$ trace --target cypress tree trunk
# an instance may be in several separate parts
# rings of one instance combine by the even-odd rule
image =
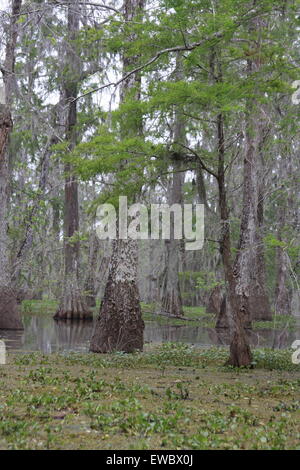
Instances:
[[[11,177],[9,169],[9,156],[8,149],[9,139],[13,126],[11,114],[12,96],[12,86],[15,61],[15,52],[18,30],[17,22],[21,7],[21,0],[13,0],[12,5],[12,14],[11,18],[4,65],[2,72],[4,80],[5,103],[0,103],[0,267],[0,329],[23,329],[23,326],[17,304],[16,294],[12,288],[11,269],[9,255],[9,242],[7,230],[8,226],[8,219],[9,187]]]
[[[264,210],[263,205],[264,180],[263,147],[267,128],[265,116],[265,111],[255,98],[249,98],[247,102],[246,114],[245,147],[243,185],[243,206],[238,250],[233,269],[236,282],[236,293],[239,297],[240,309],[245,327],[251,327],[252,320],[272,320],[272,314],[269,303],[266,286],[265,263],[263,241]],[[260,41],[255,45],[256,51],[254,59],[248,61],[248,76],[258,72],[261,67],[261,45]],[[262,20],[254,19],[251,25],[251,32],[259,33],[264,26]],[[220,314],[219,323],[225,323]]]
[[[291,279],[292,268],[284,243],[276,247],[276,274],[275,297],[275,314],[280,315],[291,315],[293,308],[293,291]],[[296,227],[299,226],[299,210],[297,202],[297,192],[290,191],[286,193],[283,191],[277,202],[277,212],[278,216],[277,227],[277,239],[281,242],[288,242],[286,231],[287,227],[292,226]],[[289,146],[285,144],[283,147],[282,156],[277,174],[278,181],[284,181],[289,178],[293,185],[297,188],[298,180],[298,174],[295,170],[295,163],[293,154],[290,151]],[[299,315],[299,308],[296,306],[294,314]],[[300,292],[296,284],[296,294],[298,291],[298,297]]]
[[[253,320],[270,321],[272,317],[266,286],[265,261],[263,239],[264,211],[264,181],[263,146],[265,138],[266,126],[264,112],[259,104],[254,100],[248,100],[248,106],[246,120],[246,147],[244,163],[243,208],[241,226],[241,233],[238,254],[235,267],[235,271],[239,279],[238,286],[238,290],[240,294],[243,307],[248,325]],[[248,68],[249,75],[260,68],[259,59],[254,62],[249,61]]]
[[[78,184],[72,172],[72,166],[67,162],[64,167],[65,175],[64,230],[64,234],[65,238],[64,243],[64,278],[62,296],[59,307],[54,317],[56,319],[92,319],[92,314],[87,305],[84,296],[81,292],[79,284],[79,242],[76,238],[79,231]],[[66,139],[69,143],[69,150],[72,150],[76,144],[77,138],[76,123],[77,125],[77,105],[76,101],[80,72],[80,66],[76,52],[75,40],[79,31],[79,5],[76,9],[72,3],[68,7],[68,22],[69,42],[66,56],[67,68],[64,79],[64,89],[65,101],[68,106],[66,121]],[[75,237],[73,241],[71,237]]]
[[[289,290],[287,286],[288,276],[289,278],[289,272],[286,257],[287,255],[282,247],[277,247],[277,274],[276,278],[275,301],[275,311],[277,315],[291,315],[291,298]]]
[[[90,238],[89,254],[88,265],[88,272],[85,283],[86,302],[89,307],[96,307],[96,295],[95,278],[97,267],[97,258],[99,246],[99,242],[97,237],[95,231],[93,231]]]
[[[238,367],[251,365],[252,360],[252,356],[248,340],[245,331],[245,327],[247,320],[238,288],[238,278],[232,258],[231,247],[230,220],[230,214],[227,199],[227,195],[225,177],[225,147],[224,118],[222,112],[217,115],[217,139],[218,167],[217,174],[214,174],[217,180],[218,186],[219,211],[221,220],[220,251],[224,268],[224,273],[226,284],[226,297],[221,304],[216,327],[229,327],[231,339],[230,346],[230,355],[227,364]],[[223,81],[221,63],[217,60],[217,69],[215,74],[215,59],[217,59],[213,50],[212,65],[212,74],[218,83]],[[241,232],[240,237],[243,237]]]
[[[103,353],[108,353],[114,351],[122,351],[128,353],[143,349],[143,337],[144,323],[142,319],[140,304],[139,293],[137,285],[137,242],[133,240],[113,240],[113,252],[110,265],[110,269],[103,300],[101,304],[100,314],[98,318],[93,336],[91,341],[90,350],[94,352]]]
[[[48,142],[41,158],[40,165],[40,173],[37,194],[30,211],[26,219],[23,224],[24,226],[24,234],[17,252],[13,265],[13,269],[12,278],[18,292],[21,290],[19,285],[23,266],[28,254],[34,240],[34,219],[38,211],[40,202],[44,197],[48,181],[50,157],[51,157],[51,146],[58,143],[58,139],[54,136],[49,137]],[[43,289],[41,286],[39,298],[42,299]]]
[[[256,251],[258,247],[257,229],[258,225],[257,214],[258,201],[257,166],[256,162],[258,149],[258,134],[255,130],[256,121],[255,112],[255,107],[249,104],[247,112],[246,147],[244,161],[243,190],[243,203],[239,243],[237,256],[234,265],[234,275],[237,281],[237,291],[240,301],[240,309],[243,314],[245,327],[250,327],[252,318],[251,311],[251,298],[255,281],[257,283],[256,274],[257,270],[256,265]]]
[[[1,267],[0,272],[0,329],[22,329],[23,327],[17,305],[16,293],[12,287],[11,270],[9,255],[9,243],[7,230],[8,222],[8,191],[10,178],[7,146],[10,133],[13,125],[9,109],[4,105],[0,103],[0,263]]]
[[[230,350],[230,355],[227,364],[237,367],[250,365],[252,361],[252,356],[248,340],[244,329],[245,323],[243,305],[238,290],[237,276],[235,274],[231,257],[231,243],[229,215],[225,182],[225,151],[224,126],[222,114],[218,115],[218,153],[219,157],[217,178],[219,191],[219,207],[222,226],[220,248],[224,269],[225,278],[227,287],[226,307],[221,308],[217,322],[217,326],[225,326],[229,325],[231,337]]]
[[[170,240],[165,240],[166,254],[166,265],[163,277],[162,285],[161,306],[162,312],[178,316],[183,316],[184,312],[183,313],[182,300],[179,279],[179,266],[181,247],[181,241],[174,239],[174,221],[173,214],[171,214],[171,219]],[[181,205],[182,199],[182,173],[178,172],[181,167],[180,162],[174,162],[173,167],[173,179],[171,193],[171,204],[177,203]]]
[[[243,206],[238,251],[232,272],[228,273],[229,285],[229,293],[227,305],[228,317],[232,335],[230,347],[230,356],[228,364],[235,366],[251,365],[251,351],[245,333],[244,327],[251,326],[255,305],[255,300],[263,303],[263,308],[267,307],[266,295],[264,282],[264,272],[261,264],[258,260],[259,254],[262,254],[262,237],[259,229],[262,224],[263,216],[261,196],[260,175],[261,163],[260,158],[262,149],[264,124],[258,103],[254,98],[250,98],[247,103],[246,114],[246,145],[244,161],[243,190]],[[254,59],[248,60],[248,76],[258,72],[261,66],[261,40],[255,43],[256,50]],[[251,24],[250,31],[257,34],[261,32],[263,26],[262,19],[255,18]],[[260,296],[257,300],[253,297],[253,292]]]
[[[162,290],[161,305],[162,311],[179,317],[184,315],[182,304],[182,299],[179,280],[179,267],[181,248],[181,241],[174,238],[174,217],[171,213],[170,229],[170,240],[166,240],[165,244],[166,248],[166,267],[164,273],[162,285]],[[170,201],[170,204],[178,204],[182,205],[182,193],[183,177],[181,172],[182,166],[182,158],[180,150],[172,155],[173,175]],[[179,145],[185,143],[185,127],[180,112],[176,108],[174,123],[174,143],[180,149]],[[180,80],[182,76],[181,58],[177,55],[177,62],[176,79]]]
[[[264,198],[262,182],[261,182],[259,187],[258,194],[257,219],[256,246],[255,258],[253,268],[254,272],[251,283],[251,290],[249,300],[249,309],[252,320],[267,321],[272,321],[272,313],[267,292],[266,281],[266,271],[264,247],[263,237],[264,215]],[[261,165],[258,177],[264,174],[264,170],[263,165]]]
[[[277,268],[276,277],[275,300],[275,310],[276,314],[281,315],[291,315],[291,298],[289,290],[287,286],[288,279],[289,275],[289,269],[287,261],[287,256],[282,246],[278,246],[276,249],[276,254]],[[284,207],[280,207],[279,212],[278,228],[278,233],[277,237],[279,241],[282,241],[282,229],[285,225],[286,221],[286,212]]]
[[[143,338],[144,324],[142,317],[137,281],[138,265],[138,248],[137,241],[117,239],[113,241],[112,254],[108,278],[100,311],[90,346],[91,352],[104,353],[115,351],[131,352],[143,349]],[[139,72],[124,80],[121,91],[121,102],[125,100],[130,91],[135,90],[136,100],[140,99],[141,78]],[[124,15],[126,22],[133,21],[138,13],[142,11],[144,4],[144,0],[126,0],[124,6]],[[123,67],[124,73],[136,64],[136,59],[123,56]],[[130,135],[142,134],[142,122],[138,122],[136,129],[130,129]],[[124,129],[121,134],[125,135]]]

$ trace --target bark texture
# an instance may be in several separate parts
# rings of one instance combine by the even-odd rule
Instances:
[[[53,135],[48,140],[48,142],[42,156],[40,163],[40,174],[37,193],[30,211],[23,224],[24,228],[24,234],[15,258],[13,265],[12,276],[13,282],[16,287],[17,293],[20,289],[20,280],[23,266],[26,260],[27,255],[32,245],[34,238],[34,219],[38,213],[40,202],[44,199],[47,186],[51,153],[51,146],[58,143],[58,139]]]
[[[287,287],[289,275],[289,269],[287,261],[287,255],[282,247],[277,247],[277,273],[275,295],[275,313],[279,315],[291,315],[291,296],[288,287]]]
[[[86,304],[90,307],[96,307],[96,282],[95,278],[97,269],[97,258],[99,247],[99,242],[95,231],[93,231],[90,238],[89,254],[88,265],[88,271],[85,283],[85,292]]]
[[[236,268],[240,274],[239,279],[239,288],[248,325],[253,320],[268,321],[272,320],[272,314],[267,293],[266,282],[264,246],[263,238],[264,218],[264,177],[263,146],[265,138],[265,133],[267,129],[264,110],[257,103],[253,103],[251,108],[249,104],[249,113],[247,117],[246,138],[246,149],[244,163],[244,193],[243,210],[241,228],[241,234],[238,258],[236,264]]]
[[[136,241],[130,240],[114,240],[113,252],[111,260],[109,275],[105,290],[104,297],[101,304],[100,314],[96,324],[90,347],[90,351],[101,353],[108,353],[114,351],[122,351],[128,353],[143,349],[143,337],[144,325],[141,312],[139,294],[137,286],[137,245]]]
[[[179,279],[179,267],[181,248],[181,241],[174,239],[174,218],[172,212],[171,215],[170,240],[166,240],[165,244],[166,252],[166,256],[165,269],[161,288],[162,292],[161,297],[161,308],[164,313],[179,316],[179,317],[184,315],[182,301]],[[180,162],[176,161],[173,165],[173,179],[171,193],[171,204],[175,203],[180,204],[182,203],[182,175],[180,172]]]
[[[99,314],[90,346],[91,352],[104,353],[115,351],[132,352],[143,349],[143,340],[144,324],[142,317],[137,280],[138,266],[138,246],[137,241],[116,239],[113,243],[111,259],[108,278]],[[121,103],[125,100],[130,92],[134,91],[136,100],[140,100],[141,79],[140,74],[136,73],[123,82],[120,94]],[[124,4],[124,16],[127,21],[134,21],[137,15],[144,8],[144,0],[126,0]],[[131,135],[142,134],[142,121],[138,119],[136,128],[131,130],[121,129],[121,136]],[[129,58],[123,55],[123,69],[124,73],[136,63],[136,57]]]
[[[92,313],[87,306],[84,295],[81,292],[79,284],[79,252],[80,244],[77,236],[79,231],[78,184],[72,171],[72,167],[69,163],[65,163],[65,169],[64,231],[65,240],[64,243],[64,279],[62,295],[59,308],[54,317],[56,319],[92,319]],[[69,150],[73,149],[77,142],[77,133],[76,129],[77,119],[77,103],[75,99],[77,96],[78,86],[80,78],[80,65],[75,45],[75,41],[79,31],[79,9],[70,4],[68,7],[68,26],[69,42],[67,46],[66,58],[67,68],[63,85],[65,100],[67,105],[66,128],[66,139],[69,143]]]
[[[12,11],[9,29],[9,36],[7,41],[4,68],[2,71],[4,81],[5,97],[5,103],[0,103],[0,263],[1,267],[0,274],[0,329],[23,329],[20,313],[18,307],[15,293],[12,288],[11,270],[9,252],[8,223],[9,187],[10,181],[9,156],[8,147],[10,135],[13,127],[13,123],[11,115],[11,108],[13,96],[13,76],[15,65],[15,50],[17,41],[18,29],[17,19],[21,9],[22,0],[13,0],[12,5]]]
[[[288,263],[287,254],[282,246],[278,246],[276,249],[276,262],[277,266],[276,277],[275,300],[275,313],[279,315],[291,315],[291,297],[288,286],[289,276],[289,267]],[[278,228],[279,226],[277,237],[280,242],[284,241],[283,240],[282,232],[286,222],[286,212],[284,208],[280,206],[279,211],[279,219]]]
[[[209,296],[208,303],[206,309],[207,313],[219,314],[224,296],[222,291],[222,287],[218,285],[219,286],[214,287],[211,292]]]
[[[269,131],[266,108],[257,99],[249,98],[247,102],[246,115],[244,171],[243,180],[243,205],[240,238],[237,257],[234,270],[238,280],[237,287],[246,324],[250,326],[252,320],[271,320],[272,316],[266,287],[264,250],[263,241],[264,209],[264,143]],[[255,52],[252,59],[248,60],[247,73],[249,77],[259,73],[262,65],[262,32],[266,25],[263,18],[255,18],[250,24],[250,32],[257,35],[258,39],[253,45]],[[256,95],[260,96],[260,91],[256,89]]]
[[[238,289],[238,282],[231,256],[230,216],[228,207],[225,180],[225,152],[224,123],[222,114],[219,114],[217,127],[218,141],[218,172],[217,177],[219,192],[219,206],[221,221],[221,231],[220,250],[222,258],[227,289],[226,305],[226,309],[221,310],[217,323],[218,327],[229,325],[231,338],[230,347],[230,356],[228,360],[228,364],[236,367],[247,366],[251,365],[252,357],[248,339],[245,330],[245,322],[244,311]]]
[[[164,273],[162,285],[162,293],[161,308],[163,313],[179,316],[179,317],[184,315],[182,303],[182,299],[179,278],[179,273],[180,255],[182,250],[181,241],[174,238],[174,216],[171,212],[170,231],[170,240],[166,240],[166,267]],[[184,123],[180,111],[176,107],[174,115],[174,123],[173,136],[175,148],[180,150],[174,152],[171,156],[173,171],[173,175],[171,191],[170,204],[178,204],[182,206],[182,188],[183,184],[182,163],[181,146],[186,140]],[[182,67],[181,58],[178,54],[177,59],[176,80],[182,79]]]

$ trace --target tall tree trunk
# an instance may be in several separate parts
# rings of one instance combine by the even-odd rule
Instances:
[[[221,221],[221,237],[220,248],[223,264],[227,289],[226,308],[226,314],[228,321],[231,335],[230,354],[228,364],[237,367],[250,365],[252,361],[252,356],[244,328],[245,322],[243,306],[238,291],[238,287],[237,278],[234,271],[231,256],[231,246],[230,225],[229,218],[230,216],[228,207],[225,180],[225,150],[224,127],[223,117],[221,113],[218,117],[218,156],[219,160],[218,167],[218,175],[217,175],[219,194],[219,206]],[[220,311],[219,326],[225,326],[220,322],[224,322],[225,310],[224,308]]]
[[[254,105],[249,102],[247,111],[246,138],[246,147],[244,161],[243,188],[243,201],[239,243],[238,247],[238,251],[234,266],[234,272],[237,282],[237,291],[240,301],[240,309],[243,313],[244,322],[245,326],[250,327],[252,318],[251,311],[251,297],[253,289],[253,283],[257,282],[255,276],[257,271],[256,266],[256,254],[259,241],[257,237],[258,223],[257,215],[258,199],[258,183],[257,160],[259,141],[259,134],[256,128],[257,124],[256,110]]]
[[[144,324],[141,311],[139,293],[137,283],[138,243],[134,240],[124,240],[118,239],[113,241],[113,246],[109,274],[101,307],[90,346],[91,352],[106,353],[114,351],[132,352],[143,349],[143,338]],[[123,81],[121,93],[121,102],[125,100],[127,95],[132,89],[136,89],[136,100],[140,99],[141,77],[138,73]],[[144,0],[126,0],[124,6],[124,15],[126,23],[133,21],[138,13],[144,9]],[[124,73],[136,64],[136,58],[130,58],[123,56],[123,67]],[[131,133],[141,134],[143,123],[139,122],[136,129],[132,129]]]
[[[226,286],[226,297],[221,304],[220,311],[217,321],[216,327],[229,327],[231,336],[230,347],[230,356],[227,363],[235,367],[248,366],[252,363],[252,356],[248,340],[245,331],[245,319],[243,305],[238,290],[238,278],[235,271],[235,266],[232,259],[231,246],[230,221],[230,213],[227,200],[227,195],[225,177],[225,149],[224,116],[220,112],[217,117],[217,136],[218,170],[216,176],[218,185],[219,207],[221,222],[220,251],[223,263]],[[221,64],[213,52],[212,61],[212,66],[213,74],[217,82],[222,82],[223,78]],[[216,74],[214,68],[217,59],[217,67]]]
[[[240,239],[235,267],[235,273],[238,278],[238,289],[246,322],[250,323],[252,319],[261,320],[272,320],[272,315],[267,294],[265,274],[265,263],[263,241],[264,207],[264,164],[263,151],[265,138],[268,133],[268,126],[266,120],[266,113],[263,106],[256,98],[249,98],[247,102],[246,119],[246,129],[245,133],[246,145],[244,164],[243,197],[243,206]],[[255,52],[253,59],[248,59],[248,74],[249,78],[260,71],[262,63],[262,42],[261,35],[266,26],[263,18],[254,18],[250,25],[250,32],[257,35],[258,39],[253,44]],[[254,90],[258,96],[259,90]],[[258,2],[254,0],[254,5]]]
[[[276,249],[276,254],[277,268],[276,277],[275,300],[275,313],[279,315],[291,315],[291,298],[289,290],[287,286],[289,275],[289,268],[288,264],[287,255],[283,247],[279,245]],[[279,209],[278,232],[277,237],[279,241],[282,241],[282,231],[285,225],[286,221],[286,207],[280,207]]]
[[[64,168],[65,174],[64,228],[64,278],[62,296],[59,307],[54,317],[56,319],[92,319],[92,314],[85,302],[85,298],[80,289],[79,282],[79,240],[76,238],[79,232],[78,184],[72,170],[71,163],[66,163]],[[77,55],[75,41],[79,31],[79,5],[74,9],[74,2],[68,6],[68,35],[69,42],[67,46],[66,58],[67,70],[65,71],[64,86],[65,101],[68,106],[66,121],[66,139],[69,143],[69,150],[73,149],[77,142],[77,132],[76,128],[77,120],[77,104],[76,100],[80,75],[80,66]]]
[[[165,240],[166,256],[166,264],[162,283],[161,308],[164,313],[175,315],[180,317],[184,314],[183,310],[181,293],[179,279],[179,266],[181,249],[181,241],[174,238],[174,218],[171,212],[170,231],[170,240]],[[182,204],[182,185],[183,179],[181,171],[181,161],[175,160],[173,164],[173,177],[170,202],[172,204]]]
[[[35,218],[38,212],[40,203],[44,198],[48,180],[49,168],[49,162],[51,154],[51,146],[59,142],[55,136],[51,136],[48,140],[45,150],[41,158],[39,170],[40,174],[37,192],[30,211],[26,218],[26,222],[24,224],[24,235],[16,255],[14,262],[12,277],[15,285],[18,286],[18,282],[21,274],[22,268],[29,250],[33,243],[34,231],[33,227]]]
[[[246,136],[246,141],[247,149],[245,159],[245,178],[246,184],[243,191],[251,191],[250,194],[244,194],[244,201],[252,197],[251,205],[253,211],[253,224],[247,229],[253,244],[248,251],[249,259],[248,269],[249,271],[249,293],[246,307],[250,320],[268,321],[272,320],[272,313],[267,292],[266,281],[266,273],[264,247],[263,237],[264,233],[264,205],[265,183],[264,179],[265,169],[263,152],[264,150],[264,143],[269,130],[266,122],[265,111],[260,104],[260,109],[257,109],[257,103],[253,103],[253,110],[249,105],[250,110],[249,115],[253,116],[252,122],[249,122],[250,117],[248,117]],[[244,209],[247,210],[247,204],[244,204]],[[247,251],[246,245],[244,244],[245,250]]]
[[[271,320],[272,316],[266,286],[265,262],[263,242],[264,208],[264,167],[263,148],[265,135],[268,130],[264,112],[254,98],[248,99],[246,121],[246,147],[244,161],[243,190],[243,206],[238,251],[233,268],[236,281],[236,292],[239,297],[240,309],[245,327],[251,327],[251,320]],[[248,61],[248,76],[260,69],[260,45],[258,45],[256,59]],[[223,311],[217,321],[217,326],[226,326],[226,318]],[[251,30],[258,31],[263,26],[255,20]]]
[[[261,152],[260,161],[258,164],[258,193],[257,216],[256,245],[255,258],[253,268],[253,273],[251,285],[251,291],[249,299],[249,309],[252,320],[268,321],[272,321],[272,313],[267,292],[266,279],[266,269],[264,247],[263,237],[264,233],[264,190],[265,186],[264,177],[264,168],[262,150]],[[263,146],[264,139],[261,133],[261,146]]]
[[[165,244],[166,248],[166,265],[162,285],[162,294],[161,307],[163,312],[178,316],[183,316],[182,298],[179,280],[179,269],[181,249],[181,241],[174,238],[174,217],[171,212],[171,221],[170,240],[166,240]],[[174,144],[180,149],[171,155],[173,169],[173,173],[171,195],[169,202],[171,204],[178,204],[182,205],[182,187],[183,183],[182,160],[180,145],[184,144],[186,139],[185,132],[185,127],[182,118],[180,115],[180,110],[176,109],[174,119]],[[176,80],[183,79],[181,58],[178,54],[177,61]]]
[[[21,0],[13,0],[12,5],[12,14],[10,22],[9,35],[7,43],[5,61],[2,70],[4,81],[5,103],[0,103],[0,263],[1,267],[0,272],[0,329],[23,329],[21,318],[18,309],[15,293],[12,287],[11,270],[9,255],[8,222],[9,186],[11,177],[9,167],[9,154],[8,149],[9,139],[13,126],[11,114],[11,110],[13,95],[13,90],[12,86],[15,63],[15,50],[17,41],[18,29],[18,24],[17,22],[21,8]]]
[[[159,275],[157,271],[156,254],[157,240],[148,240],[149,254],[149,266],[148,289],[148,296],[146,302],[151,303],[157,304],[159,301],[159,290],[158,281]]]
[[[85,284],[85,288],[86,302],[89,307],[96,307],[96,283],[95,279],[97,267],[97,260],[99,248],[99,241],[97,237],[96,232],[93,230],[90,237],[89,251],[88,266],[87,268],[88,272],[86,278]]]
[[[275,313],[279,315],[292,315],[292,283],[289,284],[291,271],[291,267],[287,253],[283,243],[282,246],[276,246],[276,275],[275,298]],[[278,221],[277,238],[280,242],[286,242],[286,231],[287,227],[294,226],[296,230],[299,225],[298,213],[299,213],[297,201],[297,192],[290,191],[286,193],[283,191],[280,197],[278,197],[277,207]],[[296,187],[298,183],[298,174],[295,170],[294,157],[288,145],[283,145],[282,158],[279,163],[279,169],[277,175],[278,183],[288,179]],[[283,137],[280,138],[284,141]]]
[[[259,230],[262,224],[263,218],[261,193],[260,178],[262,143],[263,145],[264,121],[257,100],[250,98],[247,103],[246,118],[246,145],[244,161],[243,188],[243,206],[238,250],[232,271],[228,273],[229,284],[228,317],[232,334],[230,349],[230,357],[228,363],[235,366],[250,365],[251,361],[251,355],[249,345],[245,333],[244,326],[250,326],[255,305],[253,301],[253,292],[259,296],[259,301],[263,302],[263,307],[267,308],[268,303],[266,299],[265,285],[258,282],[264,280],[264,272],[259,272],[262,267],[258,260],[259,250],[262,250],[262,238]],[[248,76],[258,72],[261,66],[261,42],[260,37],[258,43],[255,43],[256,51],[254,59],[248,61]],[[255,18],[251,24],[250,31],[260,34],[263,26],[262,19]]]
[[[291,315],[291,298],[289,290],[287,286],[289,275],[289,269],[287,261],[287,255],[282,247],[277,247],[277,273],[276,278],[275,301],[275,313],[278,315]]]

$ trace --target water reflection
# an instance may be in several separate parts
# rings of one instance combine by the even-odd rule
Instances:
[[[18,350],[22,350],[24,345],[24,332],[20,330],[16,331],[8,330],[0,330],[0,340],[4,340],[7,349]]]
[[[4,330],[0,331],[0,339],[4,340],[8,350],[21,351],[40,351],[44,353],[63,352],[68,351],[87,352],[89,348],[89,343],[93,330],[93,322],[72,321],[53,321],[52,316],[33,316],[25,315],[24,320],[25,331],[10,331]],[[224,329],[220,329],[189,326],[182,326],[160,325],[155,322],[147,322],[145,330],[145,342],[152,343],[160,343],[169,341],[178,342],[183,342],[205,347],[212,345],[228,345],[230,339],[228,330]],[[257,330],[248,330],[247,335],[252,347],[267,347],[279,349],[290,347],[294,340],[300,339],[300,325],[299,323],[295,331],[265,329]]]

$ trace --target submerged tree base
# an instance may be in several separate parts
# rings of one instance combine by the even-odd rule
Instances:
[[[236,367],[248,367],[252,365],[252,356],[250,348],[245,338],[244,332],[242,335],[236,331],[233,336],[230,346],[230,356],[226,364],[226,365],[230,365]]]
[[[86,303],[85,298],[81,295],[79,291],[75,290],[75,291],[70,290],[69,292],[65,292],[65,294],[57,311],[54,316],[55,320],[92,320],[93,316],[92,311],[88,307]]]
[[[107,284],[103,301],[100,310],[95,329],[91,342],[90,351],[98,353],[108,353],[116,351],[121,351],[127,353],[131,353],[137,350],[143,350],[143,340],[144,322],[142,319],[142,314],[139,299],[139,293],[135,282],[113,282],[110,279]]]
[[[182,317],[185,315],[184,314],[181,297],[179,292],[175,290],[172,290],[172,291],[165,293],[162,300],[162,305],[161,307],[162,313],[166,314],[170,314],[170,316]]]
[[[225,295],[220,303],[220,307],[218,312],[217,313],[216,328],[229,328],[229,321],[228,317],[226,313],[226,298]]]
[[[216,328],[230,328],[230,312],[228,311],[230,307],[228,302],[225,296],[224,297],[220,307],[220,310],[217,315],[216,322]],[[244,329],[252,329],[252,318],[250,318],[249,309],[244,309],[242,306],[241,310],[245,311],[248,313],[241,316],[241,322],[243,326]]]
[[[273,316],[268,300],[266,296],[262,294],[260,295],[258,294],[250,298],[249,303],[249,309],[251,313],[251,319],[255,321],[272,321],[273,317]]]
[[[15,330],[22,330],[24,329],[20,313],[18,306],[16,297],[14,292],[11,288],[7,287],[0,287],[0,329]]]

